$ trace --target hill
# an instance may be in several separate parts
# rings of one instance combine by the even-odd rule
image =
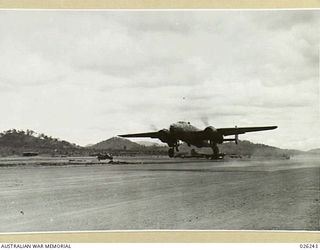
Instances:
[[[141,154],[156,155],[165,155],[167,152],[167,147],[162,147],[157,145],[149,146],[145,146],[120,137],[114,137],[86,147],[82,147],[72,143],[45,135],[46,134],[39,134],[31,130],[24,131],[22,130],[11,129],[0,133],[0,156],[5,156],[16,155],[20,156],[27,152],[35,153],[45,155],[49,155],[81,156],[94,155],[98,153],[103,153],[107,152],[116,155],[137,155]]]
[[[13,155],[20,155],[24,152],[35,152],[45,154],[50,154],[54,153],[59,154],[68,154],[76,152],[74,151],[79,151],[80,147],[74,144],[69,143],[69,142],[48,136],[44,134],[38,134],[33,131],[29,130],[25,131],[21,130],[12,129],[0,133],[0,156]]]
[[[266,157],[277,156],[290,156],[299,154],[304,153],[303,151],[295,150],[283,149],[263,144],[252,143],[252,142],[243,140],[245,141],[239,141],[238,145],[234,143],[231,142],[223,144],[220,147],[222,152],[228,153],[231,154],[235,154],[253,156],[262,156]]]
[[[157,144],[152,145],[148,146],[137,143],[124,138],[118,137],[112,137],[112,138],[105,140],[91,146],[90,147],[91,150],[94,150],[107,151],[115,155],[133,155],[131,154],[137,155],[141,154],[152,155],[166,155],[167,153],[168,147]]]
[[[320,148],[316,148],[318,149],[313,149],[306,152],[313,154],[320,154]]]
[[[275,147],[263,144],[258,144],[248,141],[239,141],[238,145],[233,142],[229,142],[218,145],[220,152],[227,154],[231,154],[251,156],[257,156],[270,157],[277,156],[275,157],[282,156],[290,156],[300,154],[305,152],[297,150],[282,149]],[[211,148],[197,148],[193,146],[189,147],[184,143],[179,147],[180,152],[190,152],[191,149],[195,149],[198,153],[212,154]]]
[[[90,147],[90,148],[108,150],[138,150],[144,148],[144,146],[126,139],[118,137],[112,137],[112,138],[105,140],[91,146]]]

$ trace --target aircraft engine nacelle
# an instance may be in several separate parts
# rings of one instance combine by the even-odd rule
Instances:
[[[206,134],[210,134],[211,133],[216,132],[216,130],[213,126],[209,126],[205,128],[204,131]]]
[[[205,139],[207,139],[213,142],[221,144],[222,142],[223,144],[223,137],[214,127],[210,126],[204,129],[204,135]]]
[[[171,141],[170,133],[169,130],[165,129],[161,129],[163,130],[159,130],[158,133],[158,137],[162,142],[166,143],[170,143]]]
[[[165,129],[163,129],[158,131],[158,137],[160,140],[161,141],[168,144],[169,147],[172,147],[178,142],[173,138],[172,137],[169,130]]]

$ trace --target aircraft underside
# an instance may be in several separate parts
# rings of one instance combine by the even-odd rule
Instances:
[[[221,154],[219,154],[219,149],[216,143],[212,143],[212,141],[209,145],[209,143],[203,143],[206,145],[200,145],[198,144],[194,145],[200,148],[203,147],[211,147],[213,151],[213,154],[211,156],[209,155],[212,159],[219,159],[221,156]],[[176,143],[169,145],[168,155],[171,159],[172,158],[175,156],[175,151],[179,152],[179,144],[177,141]],[[189,146],[195,144],[188,143]]]

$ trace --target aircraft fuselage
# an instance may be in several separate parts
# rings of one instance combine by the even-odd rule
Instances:
[[[185,142],[190,145],[193,145],[197,147],[211,147],[213,143],[214,144],[223,142],[223,136],[218,133],[218,131],[216,131],[214,127],[210,127],[211,132],[212,136],[211,140],[209,140],[208,141],[205,130],[203,133],[203,139],[199,133],[201,130],[187,122],[180,121],[171,125],[170,124],[169,130],[170,136],[174,138],[178,141],[180,140]]]

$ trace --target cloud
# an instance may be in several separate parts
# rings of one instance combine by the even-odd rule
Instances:
[[[319,93],[318,76],[319,35],[316,31],[319,24],[318,11],[297,11],[66,11],[1,11],[0,20],[0,64],[0,105],[4,120],[1,125],[3,130],[15,127],[34,129],[81,144],[92,143],[122,133],[149,131],[151,127],[163,128],[177,120],[187,120],[200,127],[204,126],[204,122],[217,127],[271,125],[279,125],[279,130],[275,131],[270,138],[263,134],[248,135],[248,139],[284,147],[310,148],[316,146],[315,142],[305,138],[320,136],[317,129],[300,130],[319,125]]]
[[[315,10],[310,10],[306,11],[296,10],[287,11],[289,10],[285,10],[281,11],[262,11],[260,15],[254,17],[254,20],[259,23],[264,25],[269,29],[273,31],[278,29],[281,30],[286,30],[294,28],[300,26],[307,27],[305,26],[313,25],[319,21],[317,16],[319,11]]]
[[[62,63],[54,63],[46,60],[39,54],[33,51],[30,51],[21,43],[8,40],[9,39],[0,41],[1,54],[0,61],[1,65],[0,72],[0,78],[1,82],[8,84],[15,85],[29,85],[46,84],[52,82],[56,82],[63,78],[68,74],[70,70],[67,66]]]
[[[121,20],[117,19],[125,25],[130,27],[130,29],[136,32],[151,33],[161,33],[162,36],[165,33],[184,34],[190,32],[192,28],[193,14],[189,12],[182,12],[178,14],[175,12],[167,12],[165,16],[163,13],[155,11],[141,11],[138,15],[127,12],[122,16]]]

